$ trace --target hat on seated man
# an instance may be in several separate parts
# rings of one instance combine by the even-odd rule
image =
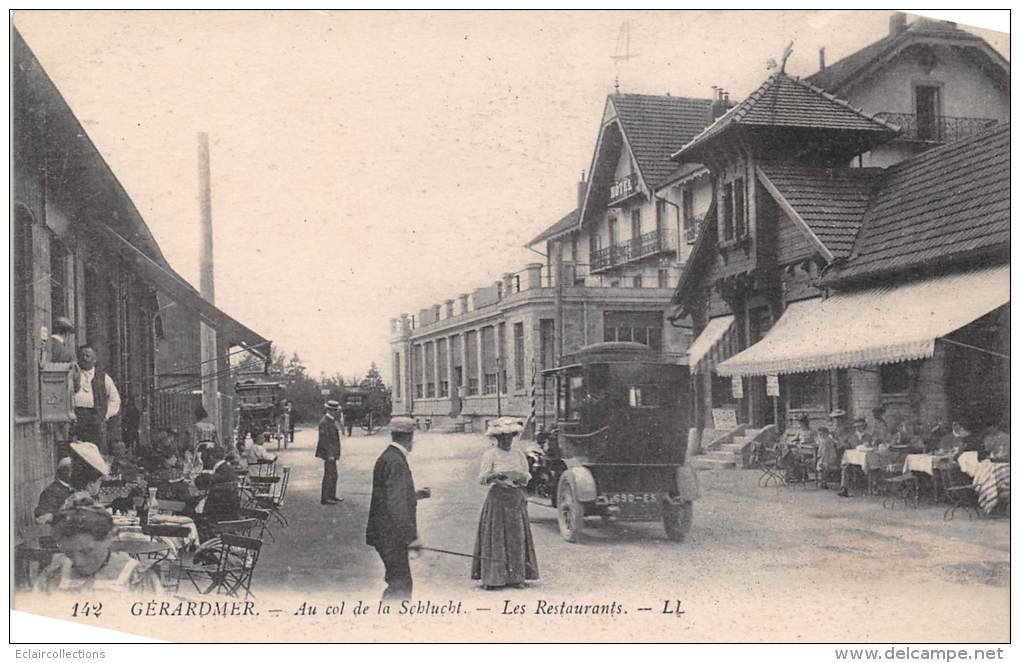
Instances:
[[[415,432],[416,428],[416,424],[415,420],[409,417],[401,416],[393,417],[390,421],[390,427],[391,433],[396,433],[405,434]]]

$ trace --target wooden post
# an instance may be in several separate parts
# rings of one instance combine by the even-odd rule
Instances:
[[[205,132],[198,134],[199,197],[201,224],[200,270],[200,293],[205,300],[211,303],[215,303],[214,284],[214,265],[211,194],[210,162],[208,136]],[[200,321],[200,352],[202,384],[202,402],[210,420],[218,426],[223,425],[219,407],[217,333],[214,328]],[[227,431],[219,430],[220,439],[224,439]]]

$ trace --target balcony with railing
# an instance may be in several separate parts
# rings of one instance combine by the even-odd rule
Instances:
[[[627,241],[599,249],[590,258],[590,269],[593,274],[599,272],[665,252],[672,252],[676,250],[672,234],[667,229],[663,228],[646,233]]]
[[[897,140],[917,142],[947,143],[963,139],[997,125],[999,121],[995,119],[942,116],[929,116],[906,113],[881,112],[875,113],[875,117],[900,127],[901,132]]]

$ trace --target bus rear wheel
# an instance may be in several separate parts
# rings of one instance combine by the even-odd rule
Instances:
[[[573,543],[579,542],[584,526],[584,514],[583,505],[577,500],[572,485],[567,481],[562,481],[558,490],[557,515],[560,533],[564,540]]]
[[[670,541],[681,542],[686,538],[691,528],[693,521],[693,501],[687,501],[679,504],[665,504],[663,511],[663,521],[667,537]]]

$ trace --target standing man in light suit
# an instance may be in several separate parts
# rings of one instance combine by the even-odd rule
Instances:
[[[108,452],[106,441],[106,421],[119,413],[121,404],[119,393],[113,379],[97,366],[97,353],[91,345],[82,345],[77,349],[78,369],[74,382],[73,404],[76,419],[71,432],[80,441],[94,443],[103,454]]]
[[[338,470],[338,463],[341,453],[341,432],[342,421],[339,401],[329,400],[325,406],[325,413],[319,423],[316,456],[324,461],[324,472],[321,486],[320,501],[321,505],[335,505],[343,500],[337,496]]]

